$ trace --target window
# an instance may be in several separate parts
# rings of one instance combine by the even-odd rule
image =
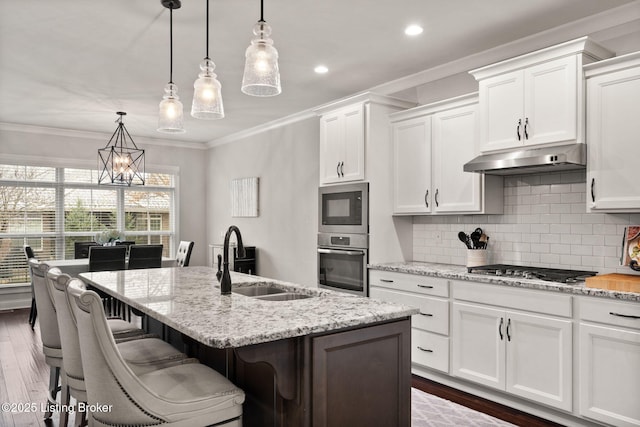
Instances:
[[[147,173],[146,186],[137,188],[97,185],[98,170],[92,169],[63,168],[0,164],[0,285],[28,282],[28,271],[23,249],[24,244],[31,246],[38,258],[42,260],[74,258],[74,243],[78,241],[95,241],[97,234],[109,230],[118,230],[121,238],[143,244],[164,244],[164,256],[170,256],[175,242],[175,174]]]

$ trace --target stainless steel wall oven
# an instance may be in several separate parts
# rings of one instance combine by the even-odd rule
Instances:
[[[367,264],[368,260],[368,234],[344,234],[318,233],[318,286],[322,288],[345,292],[362,296],[368,296]]]
[[[328,186],[319,188],[319,232],[326,233],[368,234],[369,230],[368,215],[368,183],[359,183],[345,184]]]

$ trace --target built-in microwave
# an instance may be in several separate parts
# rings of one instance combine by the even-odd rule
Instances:
[[[368,209],[368,205],[369,187],[367,182],[344,184],[321,187],[319,189],[319,224],[318,231],[322,233],[334,233],[369,234]]]

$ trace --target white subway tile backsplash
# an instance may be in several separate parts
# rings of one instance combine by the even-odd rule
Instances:
[[[547,267],[592,270],[602,273],[613,272],[627,273],[628,267],[619,266],[622,237],[625,226],[632,224],[640,224],[640,213],[620,214],[587,213],[587,191],[585,171],[566,172],[504,177],[504,215],[468,215],[414,216],[413,221],[413,260],[462,265],[466,264],[466,248],[457,238],[458,231],[465,231],[468,235],[477,227],[481,227],[490,238],[488,246],[488,263],[509,263]],[[433,238],[440,234],[441,242]]]

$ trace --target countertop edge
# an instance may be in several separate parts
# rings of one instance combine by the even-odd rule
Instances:
[[[415,262],[398,262],[396,263],[374,263],[367,266],[369,270],[387,271],[440,278],[452,280],[470,281],[512,287],[541,290],[576,295],[600,297],[623,301],[640,302],[640,293],[609,290],[586,287],[585,283],[577,284],[555,284],[545,281],[528,279],[499,277],[468,273],[465,266],[444,264]]]

